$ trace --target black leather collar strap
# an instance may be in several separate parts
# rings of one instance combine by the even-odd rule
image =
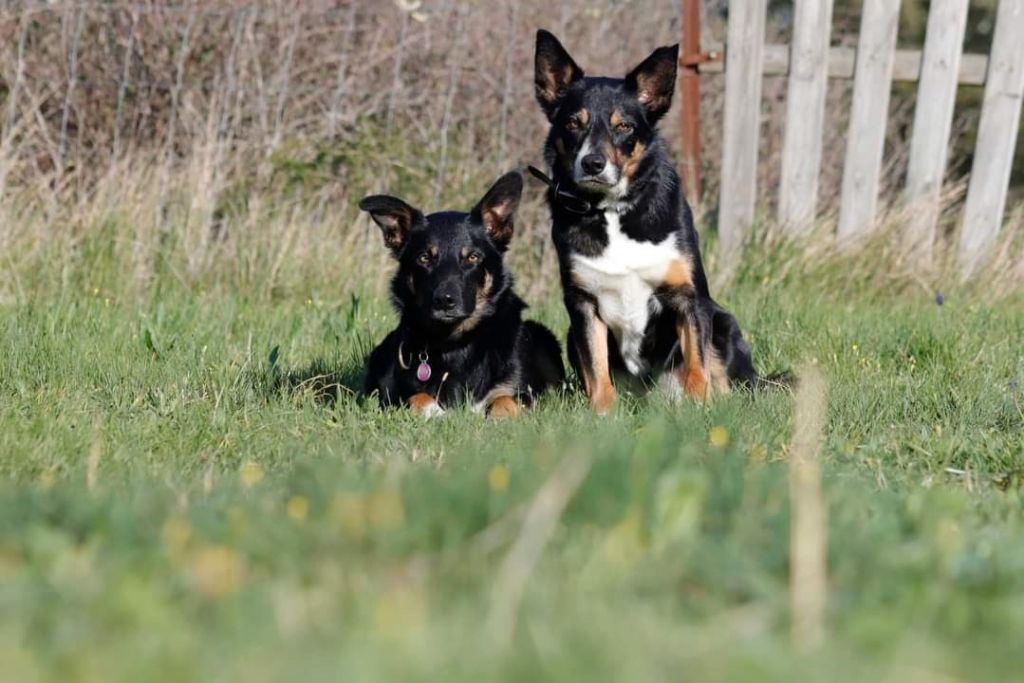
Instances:
[[[531,165],[526,167],[534,177],[548,185],[552,190],[555,201],[567,211],[574,214],[583,215],[597,212],[598,208],[591,202],[560,188],[559,184],[539,169]]]

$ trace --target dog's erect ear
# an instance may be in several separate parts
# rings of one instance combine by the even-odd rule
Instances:
[[[479,218],[492,242],[502,251],[506,249],[514,230],[513,226],[514,214],[519,204],[523,188],[523,177],[517,170],[506,174],[499,178],[487,192],[474,209],[474,215]]]
[[[537,99],[549,120],[551,120],[561,100],[569,86],[583,77],[584,73],[554,35],[540,28],[536,35],[535,66],[535,91]]]
[[[657,49],[638,66],[626,76],[625,83],[626,90],[634,93],[646,111],[648,121],[653,124],[668,110],[671,104],[676,79],[679,47],[675,45],[670,47],[661,47]]]
[[[391,196],[383,195],[372,195],[362,199],[359,204],[360,209],[369,213],[374,221],[381,229],[386,246],[397,256],[405,244],[410,230],[415,224],[423,219],[422,213],[399,199]]]

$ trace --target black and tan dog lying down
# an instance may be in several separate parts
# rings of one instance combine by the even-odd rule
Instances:
[[[521,175],[516,171],[500,177],[469,213],[446,211],[426,215],[396,197],[377,195],[364,198],[359,205],[380,226],[385,243],[399,263],[391,286],[392,300],[400,319],[398,325],[369,356],[364,392],[377,395],[382,406],[404,405],[427,416],[439,414],[449,407],[466,403],[494,417],[512,417],[544,390],[561,384],[565,375],[559,345],[554,335],[539,323],[521,319],[525,304],[513,291],[513,280],[504,263],[504,255],[514,231],[514,216],[524,186]]]

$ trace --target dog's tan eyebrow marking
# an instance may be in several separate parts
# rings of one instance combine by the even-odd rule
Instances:
[[[614,110],[610,116],[609,122],[612,127],[618,126],[619,124],[624,122],[623,116],[620,110]]]
[[[581,126],[585,126],[589,123],[590,114],[588,110],[584,108],[585,109],[581,109],[570,117],[570,119],[576,119]]]

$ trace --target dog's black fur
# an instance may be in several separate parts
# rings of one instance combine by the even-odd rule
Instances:
[[[535,94],[551,125],[544,152],[555,183],[547,194],[553,221],[552,235],[559,257],[565,304],[570,316],[569,357],[585,387],[596,411],[608,411],[616,398],[610,371],[624,371],[644,379],[673,370],[685,393],[704,398],[733,384],[757,385],[763,381],[753,366],[750,350],[734,317],[711,298],[690,208],[682,195],[679,178],[655,126],[672,102],[679,46],[659,48],[624,78],[587,77],[555,37],[543,30],[537,32],[535,63]],[[642,340],[630,349],[631,368],[624,361],[623,344],[601,303],[626,299],[601,299],[626,280],[585,266],[589,258],[624,269],[625,276],[637,277],[652,293],[632,300],[632,310],[647,323],[629,323],[642,330]],[[664,259],[664,275],[642,270],[644,257],[651,257],[659,269]],[[568,204],[563,198],[566,193],[580,200]]]
[[[364,393],[376,393],[382,406],[408,405],[415,410],[431,414],[465,401],[501,417],[516,413],[520,404],[529,404],[534,396],[562,382],[565,376],[559,344],[550,330],[535,322],[521,320],[524,303],[512,290],[512,276],[504,267],[504,254],[513,233],[513,219],[524,185],[518,171],[500,177],[470,213],[447,211],[426,216],[398,198],[380,195],[365,197],[359,204],[382,229],[384,241],[400,264],[392,282],[392,301],[400,317],[399,324],[369,356]],[[432,376],[425,383],[416,376],[421,359],[429,364]]]

